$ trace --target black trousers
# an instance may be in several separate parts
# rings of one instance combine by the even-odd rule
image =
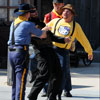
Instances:
[[[50,83],[48,85],[48,96],[49,100],[56,100],[56,96],[59,92],[59,91],[61,84],[62,74],[62,70],[60,64],[59,59],[55,52],[53,48],[49,47],[45,48],[40,49],[40,54],[39,52],[36,56],[36,59],[38,63],[37,66],[38,70],[38,74],[35,80],[30,92],[28,96],[29,100],[37,100],[38,95],[44,86],[46,82]]]

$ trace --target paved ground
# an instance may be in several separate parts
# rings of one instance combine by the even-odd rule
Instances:
[[[92,63],[91,66],[87,67],[82,64],[79,64],[81,65],[77,68],[71,68],[72,81],[73,89],[71,92],[73,96],[74,97],[70,98],[64,97],[62,94],[62,100],[100,100],[100,63]],[[7,83],[7,70],[4,70],[0,69],[0,100],[11,100],[11,86],[8,86]],[[27,87],[26,92],[26,99],[24,100],[28,100],[27,97],[27,96],[29,92],[31,87]],[[41,93],[40,92],[38,99],[39,100],[43,100],[47,99],[45,97],[41,97]]]

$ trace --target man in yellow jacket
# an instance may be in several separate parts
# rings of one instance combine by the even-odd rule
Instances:
[[[51,20],[47,25],[47,26],[51,26],[51,30],[55,35],[63,37],[69,37],[71,36],[71,41],[68,45],[67,43],[63,44],[54,42],[55,50],[57,53],[60,59],[61,64],[63,72],[63,77],[62,82],[61,91],[59,95],[60,97],[62,92],[62,91],[65,87],[66,90],[65,84],[67,84],[68,88],[70,88],[68,92],[67,90],[66,96],[70,97],[73,95],[70,95],[70,92],[72,88],[71,83],[70,68],[69,63],[70,65],[69,54],[69,49],[70,49],[72,44],[75,39],[76,38],[84,48],[84,49],[88,54],[88,59],[91,60],[93,59],[93,51],[90,44],[81,27],[76,21],[75,23],[75,27],[72,37],[71,35],[73,30],[73,18],[76,14],[74,8],[71,4],[68,4],[64,6],[63,9],[62,17],[63,17],[62,19],[58,18]],[[59,22],[56,21],[60,20],[59,21]]]

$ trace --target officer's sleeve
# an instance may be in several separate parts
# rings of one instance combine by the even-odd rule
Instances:
[[[41,36],[43,32],[43,31],[35,27],[35,24],[32,23],[30,27],[31,27],[31,33],[37,36]]]

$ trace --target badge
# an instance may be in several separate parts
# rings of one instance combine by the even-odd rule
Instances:
[[[70,28],[66,26],[60,26],[58,30],[59,33],[63,35],[68,35],[70,31]]]

